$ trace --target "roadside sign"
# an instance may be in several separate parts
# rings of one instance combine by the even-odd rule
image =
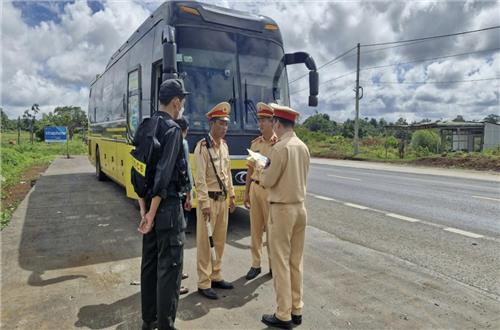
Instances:
[[[45,127],[44,134],[45,138],[45,142],[67,142],[67,131],[66,127],[56,126],[47,126],[49,127]]]

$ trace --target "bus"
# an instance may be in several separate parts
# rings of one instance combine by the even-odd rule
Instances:
[[[95,165],[97,179],[102,180],[111,179],[124,187],[129,198],[137,198],[130,180],[132,143],[136,129],[143,119],[152,115],[159,108],[158,91],[163,80],[171,78],[183,79],[186,89],[192,93],[186,100],[184,115],[190,124],[188,139],[190,150],[190,160],[194,170],[193,151],[197,142],[207,134],[209,125],[204,114],[219,102],[228,101],[232,107],[226,138],[231,156],[232,176],[238,206],[243,204],[246,175],[246,151],[252,139],[259,135],[255,105],[259,102],[273,102],[289,106],[289,89],[286,66],[303,62],[309,71],[309,106],[316,106],[318,102],[318,75],[316,66],[311,56],[304,52],[285,54],[280,30],[275,21],[267,17],[193,1],[168,1],[159,6],[118,50],[111,57],[103,73],[96,76],[90,85],[88,115],[89,121],[88,150],[90,162]]]

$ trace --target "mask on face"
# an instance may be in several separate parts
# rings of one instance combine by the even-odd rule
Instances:
[[[183,114],[185,109],[183,105],[179,111],[178,118],[182,118]]]

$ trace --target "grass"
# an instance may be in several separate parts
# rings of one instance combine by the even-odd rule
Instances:
[[[401,163],[408,163],[421,165],[447,167],[467,168],[468,169],[500,171],[500,147],[480,152],[459,152],[437,153],[431,152],[425,148],[419,148],[415,149],[410,145],[405,146],[405,156],[403,160],[399,158],[396,138],[391,137],[387,138],[383,137],[369,137],[360,139],[359,151],[358,155],[354,156],[353,140],[336,135],[331,135],[320,132],[312,132],[303,127],[298,127],[296,130],[297,135],[308,145],[311,155],[315,157],[342,159],[365,160],[382,162]]]
[[[62,155],[66,155],[66,143],[48,143],[37,141],[32,144],[29,141],[29,132],[21,132],[20,144],[17,144],[17,132],[13,131],[9,131],[0,133],[1,143],[1,197],[3,201],[6,198],[8,189],[19,182],[23,174],[33,166],[48,164],[57,157]],[[79,155],[87,153],[87,147],[84,141],[76,135],[73,140],[69,142],[69,155]],[[2,230],[7,225],[10,220],[11,216],[17,205],[10,205],[6,207],[2,204],[0,220]]]

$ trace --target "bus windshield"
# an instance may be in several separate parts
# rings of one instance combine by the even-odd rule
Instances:
[[[206,112],[218,103],[223,101],[230,102],[232,109],[229,127],[229,133],[244,130],[257,130],[256,110],[255,105],[260,101],[269,102],[274,101],[273,92],[273,77],[283,55],[283,49],[276,43],[262,39],[250,37],[233,33],[184,27],[178,27],[177,32],[178,56],[178,68],[180,73],[184,75],[186,87],[192,94],[187,99],[185,107],[185,115],[190,124],[190,129],[208,131],[208,124],[205,116]],[[278,84],[280,103],[288,104],[288,90],[286,74],[286,70],[283,70],[282,76]]]

